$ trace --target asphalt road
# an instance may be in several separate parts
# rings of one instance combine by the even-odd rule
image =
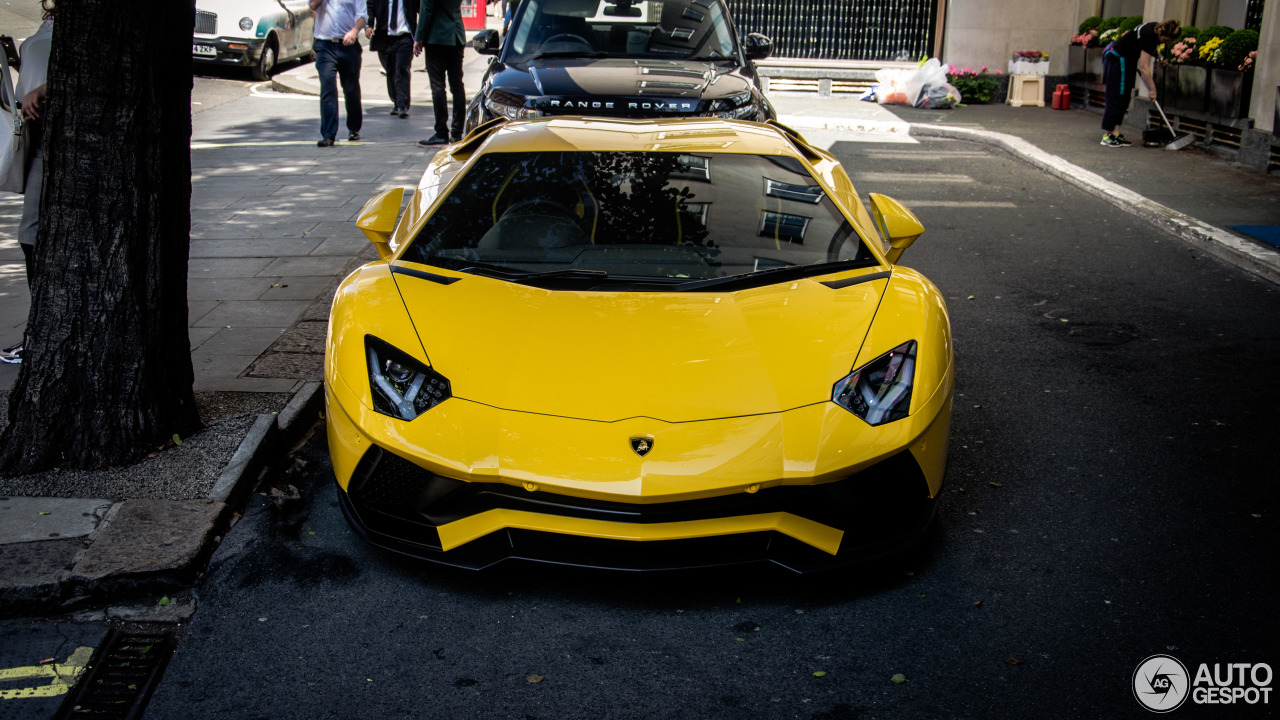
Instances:
[[[1271,405],[1279,395],[1278,290],[1062,183],[979,145],[934,140],[916,145],[834,144],[861,191],[887,193],[914,207],[928,230],[903,260],[932,277],[949,299],[959,369],[950,461],[935,530],[920,549],[889,561],[833,576],[798,578],[767,569],[643,577],[521,566],[480,574],[441,569],[377,552],[352,535],[340,513],[320,434],[302,451],[309,468],[287,481],[313,484],[294,530],[258,495],[220,548],[198,592],[199,608],[146,714],[146,718],[808,718],[1148,718],[1132,693],[1134,671],[1148,655],[1169,654],[1186,664],[1277,663],[1277,493]],[[1182,706],[1173,718],[1271,717],[1280,697],[1268,705]]]

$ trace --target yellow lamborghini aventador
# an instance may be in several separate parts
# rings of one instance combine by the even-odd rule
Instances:
[[[920,537],[931,518],[945,471],[954,371],[949,321],[942,294],[921,274],[897,264],[901,254],[924,230],[910,211],[890,198],[871,194],[868,212],[838,161],[785,127],[719,119],[640,120],[561,118],[486,124],[436,155],[401,215],[402,189],[386,191],[368,202],[357,221],[382,256],[345,279],[332,305],[325,363],[328,439],[343,509],[353,528],[374,545],[448,564],[478,569],[510,558],[632,571],[768,561],[804,573],[892,552]]]

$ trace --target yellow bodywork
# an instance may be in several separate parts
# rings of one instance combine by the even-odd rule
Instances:
[[[393,232],[385,219],[398,197],[385,193],[374,199],[360,224],[386,255],[354,272],[339,287],[332,306],[325,364],[328,435],[335,476],[345,491],[362,456],[375,444],[437,475],[462,481],[500,483],[537,492],[636,504],[694,500],[787,485],[810,485],[840,480],[906,449],[922,468],[931,496],[938,494],[945,468],[954,373],[949,322],[941,293],[919,273],[885,260],[886,246],[843,168],[825,151],[797,146],[772,127],[737,121],[557,118],[510,124],[437,153]],[[804,161],[878,259],[880,266],[731,292],[605,292],[548,290],[400,260],[399,255],[467,164],[483,153],[517,151],[626,150],[783,155]],[[439,526],[441,544],[446,551],[503,528],[639,541],[706,537],[772,529],[833,555],[839,549],[842,531],[783,511],[684,522],[629,524],[498,508]],[[851,371],[914,339],[918,346],[909,417],[873,427],[831,401],[832,386]],[[453,397],[408,422],[373,411],[364,337],[372,335],[449,378]],[[630,437],[650,437],[653,449],[641,458],[628,444]],[[413,276],[424,272],[450,283]]]

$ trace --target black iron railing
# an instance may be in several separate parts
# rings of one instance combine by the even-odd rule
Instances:
[[[775,45],[773,57],[856,60],[913,60],[932,54],[935,34],[937,0],[789,0],[783,3],[772,0],[726,0],[741,33],[760,32],[770,37]]]

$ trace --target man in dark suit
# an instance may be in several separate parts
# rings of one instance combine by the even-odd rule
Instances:
[[[369,48],[377,53],[386,74],[388,94],[393,106],[390,114],[405,118],[409,117],[410,97],[410,75],[414,44],[413,32],[417,24],[418,0],[367,0],[367,14],[370,22],[366,29],[366,37],[371,38]]]
[[[425,51],[435,117],[435,133],[430,139],[419,141],[419,145],[425,147],[440,145],[460,139],[464,125],[466,106],[465,89],[462,78],[465,32],[461,14],[461,0],[421,0],[414,50],[415,56]],[[446,79],[454,105],[450,124],[445,87]]]

